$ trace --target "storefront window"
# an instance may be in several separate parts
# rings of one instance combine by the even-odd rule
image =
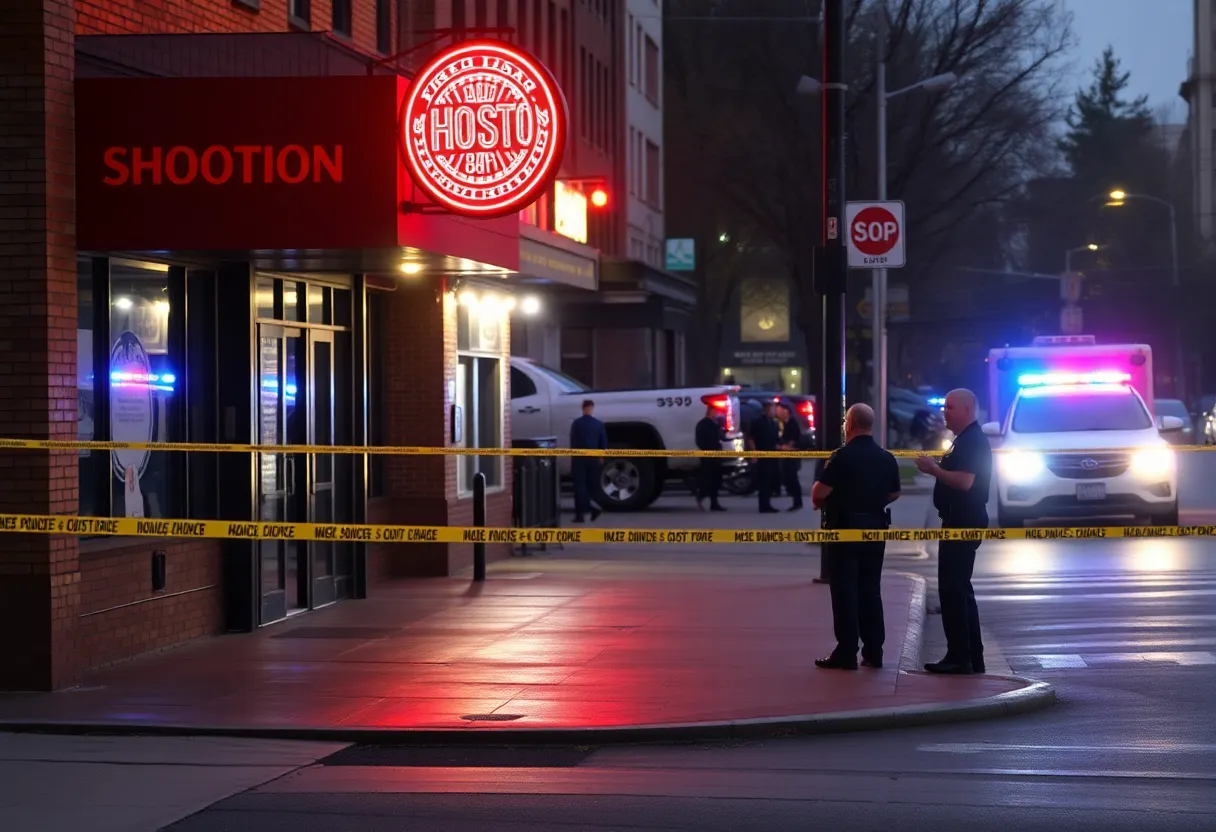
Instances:
[[[171,365],[169,343],[170,309],[167,267],[120,265],[111,260],[110,353],[110,436],[113,441],[144,442],[182,441],[175,412],[179,368]],[[116,516],[145,517],[168,517],[181,515],[182,490],[174,475],[174,454],[141,450],[122,450],[111,452],[112,482],[111,513]]]
[[[78,439],[147,443],[183,441],[178,412],[178,394],[185,381],[170,355],[170,326],[183,326],[181,317],[171,315],[168,266],[109,261],[109,311],[98,307],[94,299],[106,297],[105,264],[95,272],[90,259],[78,262]],[[79,459],[79,513],[83,516],[180,517],[184,508],[184,468],[180,454],[126,449],[113,451],[81,451]],[[100,385],[96,373],[104,372]]]
[[[503,448],[503,415],[501,341],[502,318],[506,311],[491,302],[463,303],[459,308],[457,318],[458,361],[456,383],[456,403],[461,413],[461,431],[456,446],[470,448]],[[474,475],[479,471],[485,475],[487,486],[492,488],[503,485],[503,458],[498,456],[460,456],[458,470],[458,490],[463,493],[471,492]]]

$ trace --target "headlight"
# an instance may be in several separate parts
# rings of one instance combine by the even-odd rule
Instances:
[[[1131,458],[1131,472],[1137,476],[1146,479],[1159,479],[1167,477],[1172,473],[1174,466],[1174,452],[1167,448],[1147,448],[1136,451]]]
[[[998,456],[1000,474],[1010,481],[1016,483],[1024,483],[1032,481],[1042,473],[1045,467],[1042,456],[1036,453],[1022,452],[1012,452]]]

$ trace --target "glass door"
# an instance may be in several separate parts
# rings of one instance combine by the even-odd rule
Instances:
[[[308,334],[308,384],[309,444],[327,446],[340,444],[335,428],[335,340],[333,330],[310,330]],[[335,487],[335,454],[310,454],[309,523],[338,523],[336,510],[338,499]],[[309,560],[312,566],[312,606],[320,606],[335,601],[335,565],[339,543],[329,540],[308,542],[311,553]]]
[[[307,391],[301,389],[307,355],[304,351],[306,340],[299,329],[263,324],[258,329],[259,396],[258,419],[258,442],[269,445],[302,445],[308,442]],[[308,552],[306,542],[291,540],[258,540],[261,601],[261,624],[269,623],[308,607]],[[303,454],[263,453],[259,455],[259,520],[265,522],[308,522],[307,456]]]

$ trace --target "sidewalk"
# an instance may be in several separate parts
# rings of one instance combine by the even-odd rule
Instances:
[[[1049,687],[1007,677],[934,677],[917,671],[924,614],[924,582],[898,573],[886,577],[887,652],[885,669],[848,672],[818,670],[811,661],[832,648],[828,590],[803,576],[710,578],[640,566],[631,576],[590,580],[567,569],[551,574],[524,571],[528,562],[515,559],[492,567],[488,581],[474,587],[466,580],[406,581],[378,591],[372,600],[348,602],[250,634],[223,636],[92,674],[78,689],[55,694],[0,694],[0,730],[95,731],[133,733],[205,733],[344,741],[586,741],[697,738],[875,728],[992,716],[1044,706],[1055,699]]]

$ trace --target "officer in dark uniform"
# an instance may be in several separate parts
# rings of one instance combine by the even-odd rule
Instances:
[[[755,451],[777,451],[780,439],[779,427],[773,416],[774,403],[770,400],[765,400],[762,407],[762,414],[752,422],[750,441]],[[758,458],[757,463],[757,482],[760,513],[776,513],[777,509],[772,506],[771,499],[779,483],[779,460],[775,458]]]
[[[916,465],[920,471],[936,478],[933,498],[944,528],[987,528],[989,521],[987,512],[992,470],[992,453],[990,443],[975,419],[976,397],[971,391],[959,388],[946,396],[945,413],[946,426],[957,436],[940,464],[929,457],[917,458]],[[947,641],[947,654],[941,661],[924,665],[927,671],[936,673],[955,674],[984,673],[985,667],[977,604],[971,580],[980,541],[940,541],[938,551],[938,581],[942,621]]]
[[[603,460],[588,456],[575,456],[572,460],[572,474],[574,482],[575,502],[575,522],[583,523],[587,512],[593,522],[602,514],[600,508],[593,502],[596,474],[601,468]],[[607,450],[607,437],[605,425],[594,416],[594,402],[589,399],[582,402],[582,415],[572,422],[570,433],[570,448]]]
[[[812,490],[812,503],[821,510],[824,529],[886,529],[890,527],[889,505],[901,495],[899,466],[894,456],[879,446],[872,437],[875,417],[872,409],[864,404],[855,404],[847,410],[845,426],[846,444],[829,458]],[[885,630],[881,594],[881,577],[885,548],[885,542],[830,543],[821,546],[822,557],[828,560],[827,576],[830,587],[836,647],[828,657],[814,661],[817,667],[828,669],[857,670],[858,641],[861,646],[862,666],[878,668],[882,667]]]
[[[696,501],[699,509],[704,510],[704,499],[709,498],[711,511],[726,511],[719,501],[719,493],[722,477],[721,459],[714,457],[700,458],[699,480]],[[723,427],[719,421],[717,411],[713,406],[709,406],[704,417],[697,424],[695,430],[695,439],[698,450],[707,451],[722,451]]]
[[[797,511],[803,507],[803,499],[799,477],[802,461],[796,458],[779,459],[782,486],[793,499],[793,503],[788,511]],[[779,403],[778,410],[781,426],[779,441],[779,449],[797,451],[801,443],[801,430],[796,417],[786,403]]]

